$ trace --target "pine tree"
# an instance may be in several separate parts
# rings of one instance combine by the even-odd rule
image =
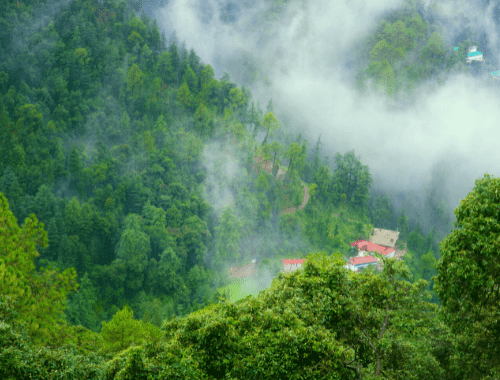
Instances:
[[[14,297],[18,302],[17,307],[18,319],[26,322],[26,328],[35,344],[42,344],[56,335],[59,328],[58,323],[63,322],[61,316],[64,309],[67,294],[78,287],[75,270],[72,268],[60,273],[48,267],[41,272],[36,272],[34,262],[35,258],[41,255],[36,251],[36,245],[46,248],[48,242],[47,233],[43,227],[43,223],[39,224],[35,215],[31,214],[20,229],[9,208],[8,202],[4,195],[0,193],[0,294]]]
[[[48,223],[53,214],[53,206],[55,202],[55,198],[47,185],[41,185],[35,197],[34,202],[34,211],[38,219],[46,224]]]
[[[178,98],[184,109],[190,109],[193,103],[193,97],[188,85],[185,81],[181,86],[179,90]]]
[[[188,86],[190,91],[194,94],[197,92],[198,80],[195,73],[189,65],[187,64],[187,60],[186,60],[182,62],[186,62],[187,66],[185,72],[183,73],[182,82],[186,82]]]
[[[398,230],[400,233],[399,238],[405,241],[407,237],[409,232],[408,220],[403,209],[400,216],[398,220]]]
[[[47,251],[46,249],[47,259],[53,261],[57,260],[57,254],[59,246],[61,239],[57,225],[56,220],[53,216],[50,220],[47,226],[47,230],[49,242],[49,244]]]
[[[112,353],[117,353],[129,347],[133,343],[137,345],[141,345],[145,339],[145,335],[142,327],[142,323],[133,318],[133,311],[126,305],[122,310],[117,312],[107,324],[104,320],[102,323],[101,335],[104,341],[104,346],[106,350]]]
[[[6,169],[0,182],[0,192],[2,192],[8,200],[12,210],[13,214],[18,217],[20,216],[19,212],[20,210],[23,193],[22,189],[18,181],[17,176],[9,164]]]
[[[169,52],[170,54],[173,71],[174,80],[174,84],[177,85],[178,81],[178,75],[180,68],[180,58],[177,46],[175,42],[170,45]]]
[[[81,157],[77,149],[75,144],[74,143],[70,154],[68,166],[68,169],[71,175],[71,180],[72,186],[75,186],[79,180],[83,166]]]
[[[94,331],[98,331],[98,321],[95,310],[94,311],[97,300],[96,292],[90,280],[87,272],[86,271],[82,279],[81,279],[79,291],[70,295],[68,298],[67,308],[65,311],[66,318],[68,322],[74,325],[80,325]]]

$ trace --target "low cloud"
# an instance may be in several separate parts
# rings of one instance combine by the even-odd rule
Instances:
[[[179,40],[185,42],[188,49],[193,48],[203,61],[212,65],[218,78],[227,71],[234,82],[247,85],[263,108],[271,96],[282,127],[303,133],[312,146],[320,134],[324,153],[332,159],[336,152],[343,154],[352,149],[370,169],[374,179],[373,190],[387,193],[395,200],[407,198],[396,204],[398,211],[404,206],[409,214],[418,214],[425,201],[424,191],[435,185],[435,171],[445,167],[445,175],[440,177],[441,197],[445,196],[450,213],[473,188],[475,180],[487,173],[499,175],[500,154],[498,150],[500,115],[497,105],[500,101],[498,89],[488,78],[459,74],[448,75],[439,85],[434,77],[416,89],[415,98],[404,103],[388,105],[386,97],[377,94],[361,95],[354,87],[356,60],[354,53],[356,46],[373,31],[381,17],[399,8],[403,1],[347,1],[291,2],[275,20],[262,18],[267,6],[265,1],[240,3],[228,1],[183,1],[173,0],[165,7],[151,11],[167,35],[175,31]],[[479,40],[485,58],[490,65],[499,58],[497,28],[498,6],[481,2],[472,6],[462,0],[439,3],[438,13],[433,12],[429,3],[419,7],[419,12],[435,19],[447,44],[447,49],[466,38]],[[265,76],[251,83],[249,79],[255,68]],[[429,229],[428,221],[420,219],[425,231]],[[401,194],[414,194],[416,198],[411,200]],[[461,21],[466,16],[471,21],[467,24]]]

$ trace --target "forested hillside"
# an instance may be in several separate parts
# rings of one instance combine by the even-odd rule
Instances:
[[[418,224],[410,230],[406,212],[396,213],[387,196],[371,194],[370,164],[353,151],[332,153],[334,164],[320,154],[321,137],[312,144],[276,118],[271,98],[264,112],[248,88],[233,83],[227,73],[216,80],[213,68],[174,39],[167,41],[154,19],[136,15],[130,4],[75,0],[63,6],[33,0],[1,5],[0,83],[0,375],[5,379],[54,378],[105,379],[196,378],[346,378],[429,379],[494,378],[498,371],[498,350],[482,348],[471,354],[469,347],[496,344],[495,295],[486,297],[472,334],[455,335],[460,322],[446,314],[445,305],[470,315],[482,290],[498,290],[495,273],[472,257],[460,262],[464,290],[467,286],[467,260],[476,260],[479,283],[474,283],[474,294],[448,290],[457,279],[444,274],[452,265],[442,252],[464,255],[452,237],[439,245],[451,226],[441,204],[434,209],[436,227],[425,235]],[[390,96],[404,86],[404,75],[422,78],[436,71],[445,55],[439,36],[414,11],[403,20],[381,21],[380,29],[367,43],[374,45],[359,84],[374,77]],[[368,238],[374,227],[400,231],[398,246],[409,248],[403,262],[384,258],[384,271],[347,272],[343,265],[355,254],[350,242]],[[219,289],[231,283],[228,268],[248,262],[258,256],[261,287],[265,292],[236,303],[225,300]],[[279,274],[282,258],[311,258],[301,271],[288,275]],[[498,189],[498,180],[484,178],[471,197],[490,202],[482,193]],[[392,69],[411,52],[418,52],[421,68]],[[470,218],[473,203],[461,204],[456,218]],[[262,170],[259,159],[267,161],[273,170]],[[270,12],[279,15],[279,5]]]

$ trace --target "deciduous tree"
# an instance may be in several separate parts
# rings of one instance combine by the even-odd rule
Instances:
[[[264,145],[267,141],[269,135],[273,136],[275,131],[278,129],[279,123],[275,116],[270,112],[265,115],[264,120],[262,125],[263,127],[266,131],[266,135],[263,141],[262,145]]]
[[[500,233],[500,179],[485,174],[483,178],[476,180],[475,187],[460,203],[454,212],[456,216],[455,229],[440,244],[441,257],[437,263],[438,274],[436,278],[435,289],[443,305],[447,321],[454,332],[461,335],[463,342],[468,341],[467,345],[461,349],[460,359],[465,360],[462,376],[469,378],[479,372],[484,373],[494,368],[500,371],[500,352],[499,348],[500,324],[498,303],[500,302],[500,263],[498,259],[500,244],[498,237]],[[478,346],[470,341],[481,342]],[[474,339],[464,338],[469,334]]]

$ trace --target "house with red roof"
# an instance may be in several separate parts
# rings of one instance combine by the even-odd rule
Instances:
[[[353,271],[357,271],[370,265],[374,265],[379,261],[369,253],[376,252],[380,254],[385,257],[394,257],[395,253],[394,248],[382,246],[369,241],[363,240],[358,240],[350,244],[350,245],[358,248],[358,256],[350,259],[346,267],[347,268]]]
[[[283,259],[282,262],[282,271],[285,272],[290,272],[300,268],[304,263],[304,262],[308,260],[304,259]]]

